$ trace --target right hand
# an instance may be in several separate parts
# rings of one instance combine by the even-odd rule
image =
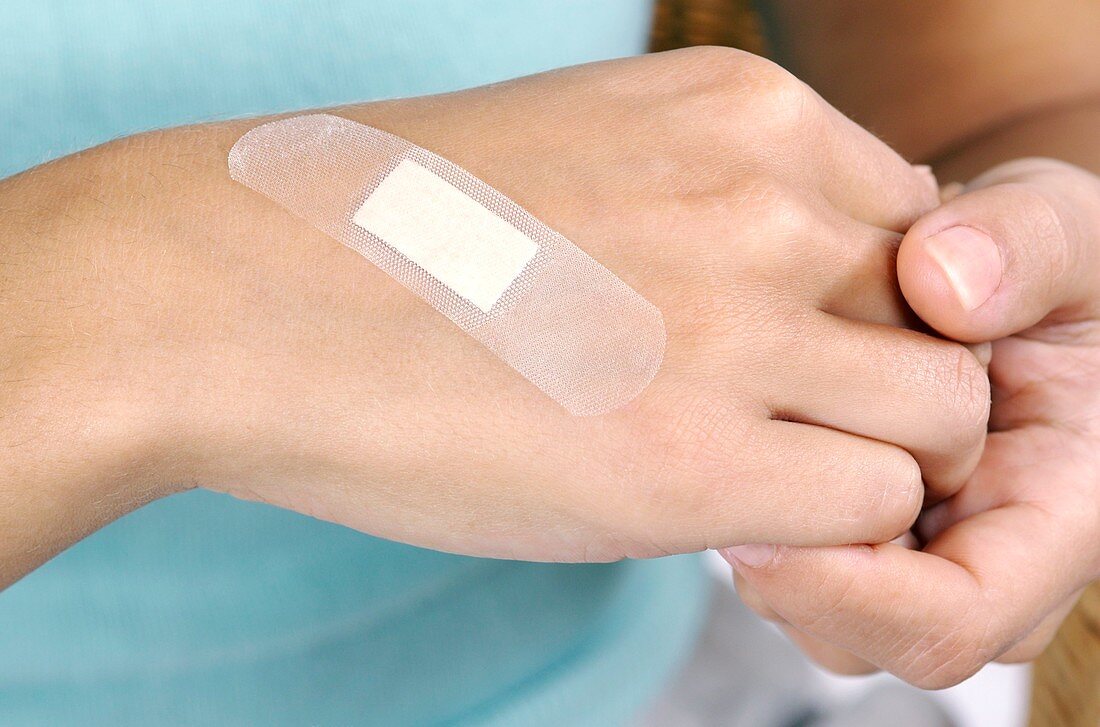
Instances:
[[[334,112],[391,131],[456,162],[512,198],[619,276],[663,311],[669,337],[665,360],[654,381],[632,404],[601,417],[574,418],[384,273],[225,174],[225,151],[254,121],[156,134],[122,147],[156,170],[157,187],[173,192],[134,215],[133,194],[117,188],[124,175],[106,175],[89,195],[133,218],[118,227],[148,244],[141,251],[108,246],[99,269],[145,282],[154,268],[158,295],[144,299],[140,324],[87,326],[105,356],[101,371],[126,371],[116,388],[131,404],[142,395],[158,426],[187,447],[158,445],[157,475],[291,508],[391,539],[475,555],[573,561],[644,557],[750,543],[807,545],[886,541],[908,529],[921,507],[926,485],[937,500],[956,491],[981,454],[989,401],[984,367],[965,347],[912,331],[894,277],[894,256],[903,229],[938,202],[933,182],[773,63],[733,50],[699,49],[582,66],[454,94],[349,107]]]
[[[1030,661],[1043,652],[1086,585],[1100,577],[1100,195],[1100,178],[1080,168],[1050,159],[1029,158],[997,165],[970,182],[959,195],[922,217],[907,233],[898,256],[899,279],[912,308],[940,332],[962,341],[993,341],[989,368],[994,400],[988,444],[972,478],[952,497],[923,513],[916,529],[923,541],[920,550],[887,545],[837,548],[779,548],[748,564],[731,552],[740,594],[758,613],[779,623],[816,660],[845,672],[881,668],[924,688],[944,688],[961,682],[990,661]]]

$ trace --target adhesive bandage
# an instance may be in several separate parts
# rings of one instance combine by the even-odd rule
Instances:
[[[663,359],[666,336],[661,312],[619,278],[504,195],[444,158],[388,133],[332,115],[314,114],[273,121],[250,130],[233,147],[228,158],[231,178],[268,197],[359,253],[421,297],[575,416],[604,414],[634,399],[654,377]]]

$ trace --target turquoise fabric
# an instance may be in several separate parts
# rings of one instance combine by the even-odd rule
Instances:
[[[150,505],[80,543],[0,595],[0,725],[199,724],[320,724],[609,725],[621,722],[652,695],[688,648],[700,621],[705,580],[697,558],[585,566],[529,564],[450,556],[391,543],[294,514],[205,492],[193,492]],[[226,0],[5,0],[0,12],[0,177],[119,135],[192,121],[455,89],[578,62],[643,51],[651,0],[349,0],[341,2]]]

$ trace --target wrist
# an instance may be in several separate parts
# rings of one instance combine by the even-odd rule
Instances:
[[[141,239],[156,194],[144,194],[125,146],[119,142],[74,156],[0,182],[0,208],[11,211],[0,219],[0,288],[3,292],[3,318],[11,323],[0,331],[0,441],[5,455],[0,465],[0,587],[72,543],[144,503],[186,487],[164,445],[172,424],[157,396],[160,352],[144,335],[156,313],[158,292],[155,280],[137,286],[133,271],[149,242]]]
[[[11,336],[0,336],[0,348],[5,354],[4,380],[0,389],[0,484],[0,590],[73,543],[148,502],[176,491],[182,484],[169,478],[160,466],[155,433],[157,427],[148,410],[123,393],[118,375],[106,375],[103,362],[94,362],[92,352],[76,334],[69,341],[51,337],[60,329],[38,327],[39,321],[21,319],[38,343],[16,349]],[[55,321],[59,328],[67,322]]]
[[[330,475],[341,462],[355,465],[342,475],[368,483],[405,472],[447,442],[438,423],[420,421],[414,434],[402,426],[421,417],[433,375],[451,379],[461,373],[447,370],[456,336],[452,326],[362,257],[228,177],[227,150],[257,120],[171,130],[118,143],[111,165],[156,178],[156,185],[145,185],[138,204],[132,204],[118,182],[98,194],[113,196],[109,208],[119,219],[95,253],[102,285],[97,294],[98,348],[111,353],[100,362],[105,377],[148,424],[143,430],[149,468],[168,492],[185,486],[202,486],[250,498],[278,501],[281,489]],[[429,405],[459,414],[461,403],[438,400]]]

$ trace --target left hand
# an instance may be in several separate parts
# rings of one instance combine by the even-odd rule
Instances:
[[[826,665],[848,673],[881,667],[923,688],[942,688],[961,682],[991,660],[1018,661],[1034,659],[1051,639],[1083,587],[1100,576],[1100,179],[1081,169],[1050,160],[1024,159],[997,167],[971,182],[964,193],[921,218],[905,236],[898,257],[899,281],[909,303],[923,319],[946,336],[965,342],[995,340],[990,368],[993,402],[987,448],[976,473],[956,496],[925,511],[915,528],[926,544],[917,551],[894,543],[818,548],[743,546],[722,552],[733,565],[743,599],[763,616],[782,622],[800,646]]]

